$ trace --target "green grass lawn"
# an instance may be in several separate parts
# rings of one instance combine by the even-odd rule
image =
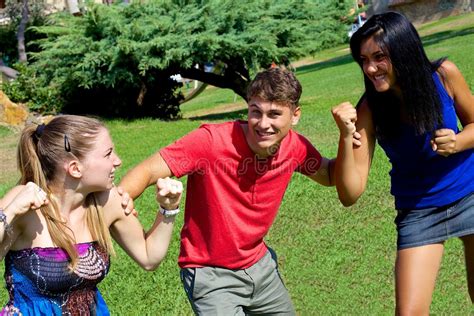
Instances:
[[[389,192],[389,164],[381,149],[377,148],[366,192],[355,206],[348,208],[341,207],[334,188],[325,188],[296,173],[289,186],[276,220],[265,242],[278,252],[281,272],[300,315],[392,315],[394,308],[394,276],[393,269],[396,250],[393,199]],[[330,112],[331,107],[346,100],[356,103],[363,90],[362,76],[358,67],[351,59],[348,51],[341,46],[312,57],[316,60],[326,60],[298,68],[296,73],[303,86],[302,117],[296,129],[310,139],[323,155],[333,157],[337,151],[338,131]],[[144,272],[120,250],[112,262],[110,275],[99,285],[113,315],[188,315],[192,313],[179,280],[177,261],[179,246],[179,233],[183,217],[180,213],[168,255],[156,272]],[[174,122],[163,122],[149,119],[132,121],[111,120],[107,122],[123,164],[118,174],[119,178],[133,166],[157,150],[197,127],[203,122],[214,122],[245,117],[244,103],[230,91],[211,88],[182,107],[184,119]],[[474,13],[465,16],[449,18],[424,26],[420,29],[429,57],[434,59],[445,56],[456,63],[465,76],[469,86],[474,92]],[[467,293],[462,247],[459,240],[448,240],[446,249],[431,308],[433,315],[468,315],[474,312]],[[148,228],[154,219],[156,211],[153,189],[149,189],[136,202],[142,223]],[[0,184],[0,195],[15,184],[16,178]],[[0,142],[11,134],[8,130],[0,128]],[[1,292],[3,300],[7,299],[6,291]],[[212,112],[215,107],[223,111]],[[207,110],[213,113],[205,115]]]

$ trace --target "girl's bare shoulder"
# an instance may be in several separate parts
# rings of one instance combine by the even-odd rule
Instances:
[[[105,218],[109,226],[123,214],[125,213],[121,205],[122,197],[118,192],[117,188],[113,187],[112,189],[104,191],[94,193],[96,200],[98,204],[103,210]]]

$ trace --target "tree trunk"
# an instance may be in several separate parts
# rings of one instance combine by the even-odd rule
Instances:
[[[21,19],[19,25],[17,34],[18,48],[18,56],[19,62],[23,63],[27,63],[27,58],[25,44],[25,31],[26,27],[29,17],[28,0],[23,0],[22,11]]]
[[[70,13],[75,16],[80,16],[81,14],[79,7],[79,5],[78,0],[67,0],[66,2]]]
[[[224,75],[220,75],[193,68],[181,70],[180,72],[181,76],[185,78],[196,80],[215,86],[221,88],[232,89],[236,94],[240,96],[246,101],[246,90],[249,83],[248,79],[243,77],[236,73],[227,71],[224,72]]]
[[[9,79],[14,79],[17,77],[18,73],[19,72],[9,67],[5,65],[2,59],[0,57],[0,76],[2,73]]]

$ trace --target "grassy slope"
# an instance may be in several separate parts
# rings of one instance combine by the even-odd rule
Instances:
[[[393,263],[395,255],[395,236],[393,200],[389,193],[388,161],[378,148],[367,190],[356,206],[346,209],[340,206],[334,189],[319,186],[296,174],[282,203],[279,216],[265,241],[278,252],[281,271],[300,314],[352,314],[393,315]],[[109,276],[100,287],[113,315],[175,315],[192,314],[180,284],[176,262],[179,244],[179,229],[175,229],[174,236],[167,259],[155,273],[143,272],[120,250],[114,259]],[[314,59],[336,57],[332,60],[299,68],[297,74],[304,88],[302,102],[303,116],[297,130],[307,136],[325,156],[332,156],[336,153],[338,132],[329,112],[332,106],[346,100],[356,102],[362,91],[362,83],[360,71],[341,46]],[[182,106],[184,116],[194,118],[173,122],[146,120],[127,122],[116,120],[107,122],[124,163],[119,176],[147,156],[198,126],[202,121],[213,122],[244,117],[243,103],[234,104],[232,92],[209,88],[201,96]],[[450,18],[422,27],[421,32],[430,58],[447,56],[458,65],[465,76],[472,91],[474,91],[474,14],[462,17]],[[466,288],[462,251],[459,240],[449,240],[432,305],[432,313],[464,315],[472,312]],[[147,228],[151,224],[155,213],[153,190],[149,189],[136,203],[141,212],[140,218]],[[206,115],[214,106],[232,110],[228,113],[217,113]],[[0,194],[13,185],[13,180],[0,184]],[[0,129],[0,139],[9,133]],[[182,225],[182,215],[179,215],[177,228]],[[3,299],[7,297],[3,290]]]

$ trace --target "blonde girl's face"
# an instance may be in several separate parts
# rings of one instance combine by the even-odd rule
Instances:
[[[88,153],[83,162],[82,182],[91,192],[107,190],[112,188],[115,177],[115,171],[121,164],[121,160],[115,152],[114,149],[114,145],[107,129],[102,128],[96,138],[96,140],[90,152]]]
[[[397,89],[396,82],[396,78],[390,58],[386,55],[375,41],[373,36],[361,42],[360,55],[362,63],[362,68],[364,73],[371,80],[377,92],[385,92],[391,89]]]

